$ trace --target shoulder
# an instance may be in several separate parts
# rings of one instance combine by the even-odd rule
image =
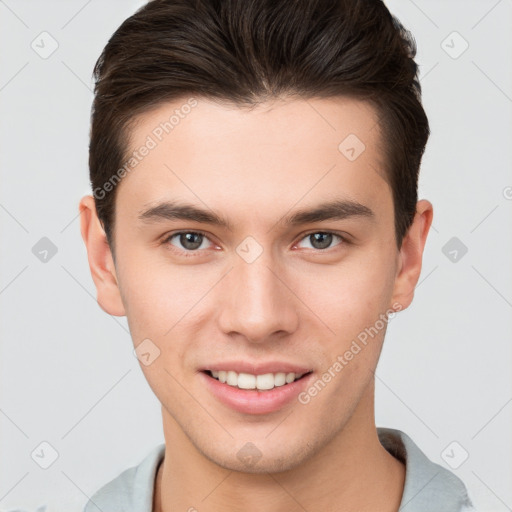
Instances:
[[[377,430],[381,443],[386,449],[390,453],[405,464],[406,470],[405,484],[400,509],[407,507],[407,512],[426,512],[436,508],[448,512],[469,512],[475,510],[468,495],[467,488],[460,478],[450,471],[438,464],[431,461],[408,435],[399,430],[379,427]]]
[[[96,491],[86,504],[83,512],[151,512],[153,499],[154,483],[156,471],[164,456],[165,450],[165,444],[159,444],[137,465],[126,469],[115,478]]]

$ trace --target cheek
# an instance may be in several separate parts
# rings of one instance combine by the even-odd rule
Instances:
[[[194,335],[204,326],[204,316],[209,317],[214,311],[204,309],[212,307],[210,293],[218,280],[219,270],[200,265],[176,266],[161,258],[152,262],[150,255],[137,255],[134,250],[130,258],[120,263],[119,281],[131,334],[135,345],[148,338],[158,345],[162,356],[161,360],[174,361],[185,356],[199,337]]]
[[[118,261],[118,277],[131,333],[135,346],[148,337],[163,348],[173,339],[174,356],[178,356],[181,351],[179,339],[194,339],[194,331],[202,328],[214,312],[210,310],[215,295],[220,288],[215,289],[220,276],[225,272],[225,267],[216,267],[212,264],[175,266],[161,256],[157,258],[135,248],[124,247],[118,251],[124,257]],[[388,308],[393,289],[394,276],[392,264],[393,256],[384,246],[355,251],[335,264],[327,265],[309,263],[291,268],[282,276],[298,296],[290,296],[290,302],[298,302],[297,311],[305,328],[325,332],[324,347],[328,339],[338,348],[345,346],[363,330],[372,325]],[[228,293],[224,287],[221,293]]]
[[[140,254],[135,250],[125,250],[124,252],[118,251],[124,257],[118,261],[117,269],[119,280],[119,285],[131,333],[135,344],[146,338],[160,338],[179,319],[180,311],[180,300],[183,300],[183,285],[180,281],[180,274],[169,266],[165,266],[160,263],[151,262],[144,254]]]
[[[172,395],[180,390],[174,379],[181,383],[184,378],[184,368],[188,368],[192,363],[188,360],[190,351],[195,349],[197,325],[197,315],[200,311],[200,300],[208,290],[208,280],[197,272],[195,277],[184,271],[170,265],[154,264],[136,265],[136,257],[130,262],[125,262],[120,278],[120,282],[130,331],[134,346],[139,347],[145,352],[149,351],[152,357],[156,354],[155,359],[147,366],[141,358],[141,368],[150,386],[159,398],[170,403],[174,400]]]
[[[385,313],[388,309],[393,290],[394,276],[390,258],[385,254],[373,255],[369,253],[340,263],[336,265],[323,268],[319,266],[316,272],[306,273],[300,281],[300,295],[305,297],[304,302],[324,323],[333,337],[339,342],[344,343],[356,336],[367,327],[373,325],[380,315]]]

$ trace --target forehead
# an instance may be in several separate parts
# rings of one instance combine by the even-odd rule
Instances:
[[[138,117],[130,132],[127,160],[134,164],[119,186],[142,207],[172,195],[201,202],[213,201],[219,206],[274,208],[278,205],[290,207],[301,200],[303,207],[320,195],[325,198],[344,196],[348,199],[376,203],[390,200],[391,194],[385,179],[381,137],[376,110],[369,104],[359,100],[338,97],[328,98],[274,100],[251,108],[244,108],[201,98],[185,98],[164,104]]]

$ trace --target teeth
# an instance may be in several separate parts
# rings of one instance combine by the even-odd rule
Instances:
[[[295,380],[299,379],[303,374],[296,374],[292,372],[286,373],[282,372],[276,373],[269,373],[261,375],[254,375],[246,373],[237,373],[233,371],[222,371],[211,371],[212,376],[221,382],[242,389],[249,389],[268,390],[291,383]]]

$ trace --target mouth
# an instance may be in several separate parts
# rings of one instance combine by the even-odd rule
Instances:
[[[309,376],[313,371],[309,371],[301,374],[297,374],[293,372],[283,372],[269,373],[257,375],[246,373],[238,373],[234,371],[226,370],[203,370],[202,372],[210,378],[234,388],[247,391],[263,392],[267,392],[276,388],[286,387]]]
[[[214,399],[230,409],[242,414],[253,415],[262,415],[276,413],[286,407],[291,406],[311,383],[315,375],[313,371],[307,371],[301,374],[290,372],[284,372],[259,374],[239,373],[233,371],[211,370],[206,369],[199,372],[206,389]]]

